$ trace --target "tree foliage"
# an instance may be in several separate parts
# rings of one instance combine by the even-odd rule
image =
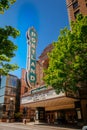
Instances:
[[[60,36],[58,37],[58,41],[54,42],[53,44],[54,48],[51,53],[50,52],[48,56],[49,58],[49,65],[48,69],[45,70],[45,75],[44,79],[47,84],[47,85],[51,85],[56,91],[58,93],[67,91],[71,91],[71,90],[75,92],[79,87],[86,86],[87,84],[87,16],[84,16],[84,18],[81,14],[77,17],[76,21],[71,23],[71,30],[69,30],[66,28],[65,28],[60,32]]]
[[[16,2],[16,0],[0,0],[0,13],[2,13],[2,15],[5,11],[5,10],[9,9],[10,6]]]
[[[10,26],[5,26],[4,28],[0,28],[0,75],[5,75],[9,73],[9,72],[14,70],[18,68],[18,65],[16,64],[12,64],[10,63],[11,59],[15,56],[15,52],[17,49],[17,45],[16,45],[11,41],[11,37],[13,38],[17,38],[15,37],[19,36],[20,33],[19,32],[17,29]],[[15,2],[12,0],[0,0],[0,11],[2,6],[3,12],[5,8],[6,10],[6,4],[8,7],[8,9],[10,5],[7,4],[12,4]]]
[[[23,116],[24,115],[20,112],[18,112],[14,114],[15,121],[21,121],[21,120]]]

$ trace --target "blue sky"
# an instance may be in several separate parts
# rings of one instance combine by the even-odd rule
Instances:
[[[67,26],[67,27],[69,26],[67,9],[66,6],[66,0],[17,0],[15,4],[11,6],[11,8],[4,13],[6,14],[0,15],[0,27],[4,27],[6,25],[10,25],[20,30],[20,35],[16,40],[15,38],[14,43],[18,46],[18,50],[16,52],[16,57],[15,57],[12,59],[12,63],[16,63],[18,64],[20,68],[17,70],[13,72],[10,73],[13,74],[19,77],[20,79],[21,75],[21,70],[22,68],[26,68],[27,47],[26,36],[26,32],[28,29],[29,28],[33,26],[36,30],[38,35],[37,52],[37,60],[43,50],[46,46],[54,41],[57,41],[61,28],[62,29]]]

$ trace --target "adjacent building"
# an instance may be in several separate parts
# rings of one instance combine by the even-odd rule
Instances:
[[[16,107],[18,110],[18,106],[15,106],[15,103],[16,105],[18,101],[16,101],[17,97],[18,96],[20,96],[16,94],[20,92],[20,90],[19,92],[17,88],[19,85],[19,80],[16,76],[9,74],[6,76],[0,76],[0,118],[2,121],[6,121],[8,119],[14,119],[14,114],[16,110]]]
[[[84,16],[87,15],[87,0],[66,0],[67,7],[69,19],[69,21],[75,21],[77,14],[81,14],[80,13],[84,15]]]
[[[66,0],[68,14],[69,18],[69,22],[74,21],[75,21],[77,15],[81,13],[83,16],[87,16],[87,0]],[[85,87],[81,86],[83,87],[79,89],[79,94],[80,98],[79,96],[80,102],[81,103],[76,106],[78,106],[79,105],[81,109],[82,113],[82,119],[85,121],[87,121],[87,86]]]

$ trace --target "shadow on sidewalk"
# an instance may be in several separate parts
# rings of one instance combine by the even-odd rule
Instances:
[[[79,126],[75,124],[56,124],[48,123],[50,124],[46,123],[40,123],[36,124],[36,123],[33,125],[39,125],[48,126],[57,127],[68,128],[77,129],[81,129],[82,127],[83,126]]]

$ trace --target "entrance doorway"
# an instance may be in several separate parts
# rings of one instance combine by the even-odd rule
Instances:
[[[54,112],[47,112],[46,115],[46,121],[47,123],[49,119],[49,123],[54,123],[54,121],[55,117]]]

